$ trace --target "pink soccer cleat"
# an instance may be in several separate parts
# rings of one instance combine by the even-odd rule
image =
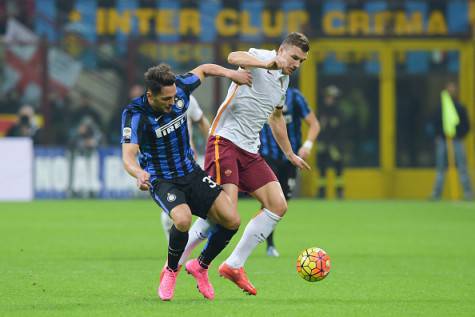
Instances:
[[[161,282],[162,279],[164,274],[167,269],[167,264],[168,266],[167,262],[166,262],[160,274],[159,281]],[[178,269],[176,273],[178,276],[178,274],[180,271],[182,267],[182,265],[178,265]]]
[[[178,272],[175,272],[167,268],[165,268],[163,272],[163,274],[158,290],[158,294],[162,301],[168,301],[172,299],[174,294]]]
[[[228,279],[234,283],[245,292],[251,295],[257,295],[257,290],[251,283],[248,279],[243,267],[239,268],[233,268],[226,263],[222,263],[219,267],[219,275],[227,279]]]
[[[204,269],[199,263],[197,259],[193,259],[188,261],[185,266],[186,271],[190,274],[195,278],[197,283],[197,287],[200,293],[206,298],[213,301],[215,295],[213,287],[209,281],[208,274],[208,269]]]

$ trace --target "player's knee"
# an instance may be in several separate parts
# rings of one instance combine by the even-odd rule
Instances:
[[[286,213],[288,207],[287,203],[285,199],[280,199],[280,200],[273,203],[271,207],[272,208],[267,208],[271,211],[281,217]]]
[[[239,214],[236,212],[233,216],[226,220],[225,224],[222,225],[227,229],[233,230],[237,230],[239,228],[241,220]]]
[[[187,231],[190,229],[192,222],[192,217],[190,213],[182,212],[180,213],[175,213],[173,216],[173,221],[176,228],[181,231]]]

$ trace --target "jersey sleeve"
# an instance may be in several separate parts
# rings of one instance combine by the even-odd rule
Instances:
[[[141,140],[142,136],[142,129],[141,124],[142,118],[142,114],[138,112],[134,112],[128,109],[125,109],[122,114],[122,131],[121,144],[126,143],[139,144]]]
[[[268,60],[272,58],[272,56],[267,56],[269,55],[269,51],[254,48],[250,48],[248,51],[249,54],[254,57],[260,60],[264,60],[262,61]]]
[[[187,113],[188,117],[192,122],[196,122],[200,120],[202,117],[203,116],[203,112],[199,105],[197,101],[194,97],[193,95],[190,95],[189,107]]]
[[[180,87],[188,96],[201,84],[201,81],[199,77],[192,73],[186,73],[188,74],[178,75],[176,78],[176,86]]]
[[[298,91],[295,91],[295,95],[294,99],[295,105],[299,111],[299,116],[300,114],[301,118],[305,118],[310,112],[311,111],[306,100],[302,94]]]

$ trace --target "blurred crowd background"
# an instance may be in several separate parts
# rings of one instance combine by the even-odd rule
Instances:
[[[186,72],[199,64],[211,62],[226,66],[226,55],[233,50],[246,50],[252,47],[276,48],[285,35],[295,30],[305,33],[312,41],[311,56],[302,70],[291,79],[291,86],[299,88],[319,118],[327,103],[334,103],[338,109],[339,122],[332,136],[339,144],[345,172],[346,196],[350,198],[428,198],[435,178],[435,141],[438,129],[436,117],[440,107],[440,92],[450,82],[456,85],[456,97],[466,109],[468,121],[474,125],[475,113],[474,46],[475,2],[468,0],[367,0],[254,0],[70,0],[0,0],[0,136],[29,136],[35,144],[34,176],[36,197],[66,197],[75,196],[98,197],[120,196],[131,190],[130,180],[120,171],[111,176],[105,171],[120,170],[119,149],[121,110],[131,98],[142,94],[143,73],[147,68],[160,62],[167,62],[178,72]],[[213,117],[229,86],[225,80],[211,79],[194,93],[209,120]],[[319,179],[316,151],[311,160],[314,172],[302,175],[301,195],[316,196]],[[464,138],[469,173],[475,174],[475,141],[471,129]],[[200,133],[194,133],[196,148],[203,154],[204,144]],[[98,175],[75,183],[76,173],[83,176],[92,171]],[[328,186],[335,182],[330,173]],[[335,191],[329,190],[329,197],[335,197]]]

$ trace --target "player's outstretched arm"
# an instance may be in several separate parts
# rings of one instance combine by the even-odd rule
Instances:
[[[286,63],[284,59],[280,56],[277,56],[270,60],[265,61],[259,59],[247,52],[243,51],[233,51],[228,56],[228,63],[239,66],[243,68],[247,68],[252,67],[262,68],[272,70],[280,69],[284,67]]]
[[[138,189],[146,191],[151,187],[150,180],[150,174],[143,170],[139,165],[136,158],[137,154],[139,150],[139,145],[130,143],[122,143],[122,158],[124,167],[128,173],[132,176],[136,178]]]
[[[288,137],[286,124],[282,109],[276,108],[269,118],[269,125],[271,128],[274,137],[277,143],[281,149],[285,154],[288,160],[295,166],[301,169],[305,169],[310,170],[310,166],[301,158],[294,153],[289,140]]]
[[[231,70],[215,64],[203,64],[190,71],[194,74],[199,77],[202,82],[205,77],[212,76],[225,77],[235,82],[240,85],[247,85],[252,86],[252,76],[249,71],[239,70]]]

